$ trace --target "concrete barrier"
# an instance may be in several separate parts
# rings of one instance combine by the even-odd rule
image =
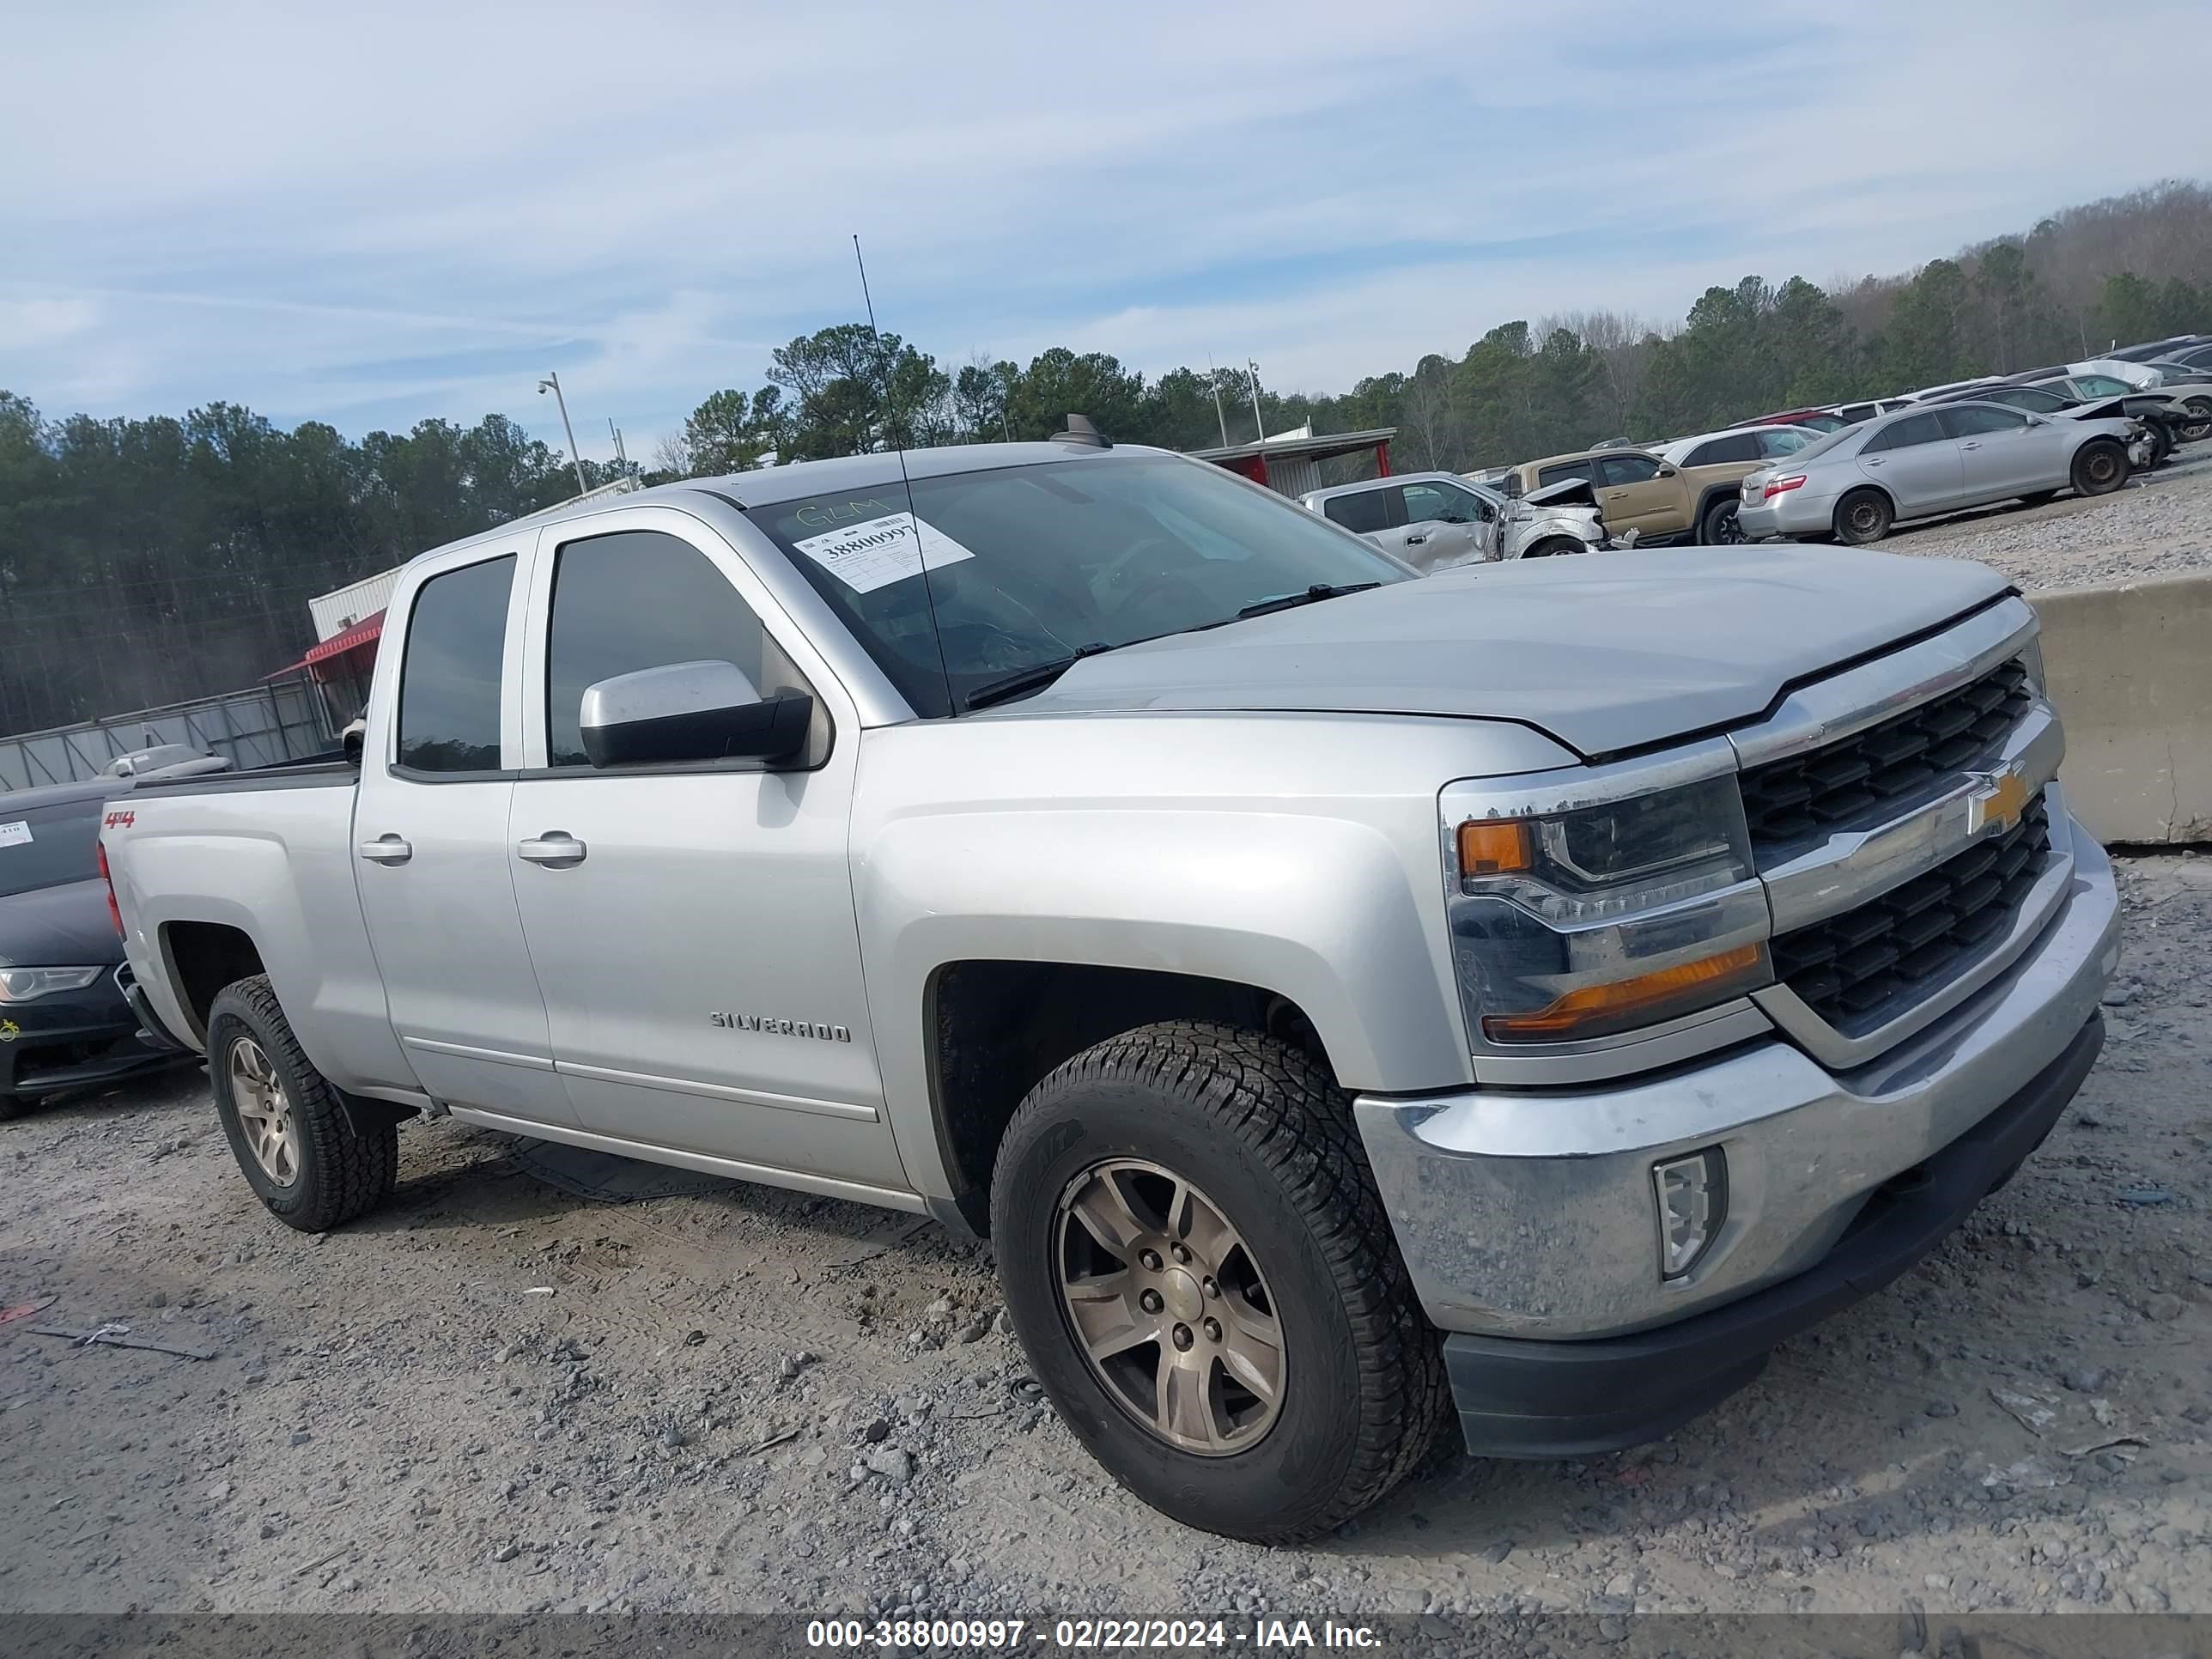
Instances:
[[[2062,775],[2069,807],[2100,840],[2109,842],[2158,844],[2212,840],[2212,574],[2191,574],[2031,594],[2043,624],[2043,649],[2051,695],[2069,740]]]

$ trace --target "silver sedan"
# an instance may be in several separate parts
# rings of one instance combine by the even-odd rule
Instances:
[[[2130,420],[2052,420],[1999,404],[1963,401],[1880,417],[1840,431],[1742,480],[1739,521],[1746,537],[1830,538],[1857,545],[1879,541],[1896,522],[2016,498],[2035,504],[2069,487],[2084,496],[2106,493],[2124,484],[2133,464],[2130,447],[2143,438],[2139,423]]]

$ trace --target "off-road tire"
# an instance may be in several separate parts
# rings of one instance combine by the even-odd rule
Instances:
[[[1700,515],[1697,538],[1700,545],[1739,545],[1747,539],[1740,525],[1737,501],[1724,497],[1712,501]],[[1731,525],[1735,532],[1729,533]]]
[[[1894,510],[1887,496],[1877,489],[1862,488],[1849,491],[1836,506],[1833,520],[1835,540],[1848,545],[1869,545],[1884,538],[1894,523]]]
[[[2130,474],[2130,465],[2124,447],[2110,438],[2095,438],[2084,444],[2075,453],[2069,475],[2076,494],[2086,498],[2110,493],[2124,486]]]
[[[336,1087],[317,1071],[303,1053],[266,975],[257,975],[228,985],[214,1000],[208,1019],[209,1066],[217,1111],[240,1168],[264,1205],[279,1219],[298,1231],[319,1233],[341,1225],[381,1205],[394,1189],[398,1157],[397,1123],[385,1120],[357,1132]],[[233,1046],[242,1036],[257,1042],[283,1084],[297,1127],[298,1174],[289,1185],[280,1185],[263,1170],[249,1147],[232,1097],[228,1059]]]
[[[1290,1543],[1326,1533],[1376,1503],[1420,1463],[1437,1441],[1449,1407],[1437,1334],[1420,1313],[1344,1094],[1322,1066],[1297,1048],[1253,1031],[1220,1024],[1174,1022],[1138,1028],[1080,1053],[1036,1086],[1014,1115],[1000,1146],[992,1193],[992,1240],[1012,1321],[1039,1380],[1067,1425],[1113,1476],[1151,1506],[1187,1525],[1261,1544]],[[1057,1224],[1062,1199],[1103,1161],[1146,1159],[1201,1188],[1249,1245],[1281,1326],[1285,1365],[1280,1413],[1257,1443],[1226,1455],[1177,1449],[1137,1420],[1105,1387],[1073,1332],[1061,1293]]]

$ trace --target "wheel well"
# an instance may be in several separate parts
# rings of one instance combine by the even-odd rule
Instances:
[[[1883,500],[1894,519],[1898,511],[1896,499],[1884,486],[1869,482],[1854,485],[1844,490],[1837,500],[1835,511],[1839,513],[1843,504],[1858,494],[1871,494]]]
[[[981,959],[946,964],[933,975],[927,1000],[932,1043],[932,1088],[941,1146],[961,1214],[980,1236],[988,1230],[988,1195],[998,1146],[1009,1120],[1034,1085],[1075,1054],[1121,1032],[1168,1019],[1205,1019],[1266,1032],[1304,1049],[1326,1066],[1328,1057],[1310,1019],[1294,1003],[1261,988],[1181,974],[1091,965]]]
[[[198,1036],[204,1039],[209,1012],[215,997],[225,986],[265,971],[256,945],[242,929],[223,924],[175,921],[161,930],[164,948],[183,1005]]]
[[[1702,529],[1705,518],[1717,501],[1723,499],[1740,500],[1741,491],[1740,483],[1734,484],[1716,484],[1708,486],[1700,495],[1694,514],[1695,524],[1693,528]]]

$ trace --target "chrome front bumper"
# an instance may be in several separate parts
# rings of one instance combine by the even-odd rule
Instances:
[[[1835,1245],[1876,1187],[1936,1155],[2013,1097],[2069,1048],[2095,1011],[2118,959],[2118,896],[2109,859],[2070,816],[2054,827],[2054,852],[2073,855],[2065,901],[2034,941],[2003,973],[1944,1018],[1856,1068],[1831,1073],[1789,1042],[1768,1038],[1656,1080],[1600,1090],[1471,1091],[1414,1098],[1360,1097],[1356,1116],[1378,1185],[1427,1315],[1443,1330],[1534,1339],[1585,1339],[1659,1326],[1727,1303],[1812,1267]],[[1662,1279],[1652,1164],[1715,1146],[1728,1158],[1728,1215],[1720,1232],[1686,1276]]]

